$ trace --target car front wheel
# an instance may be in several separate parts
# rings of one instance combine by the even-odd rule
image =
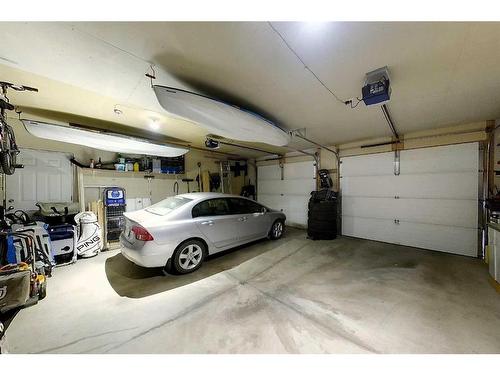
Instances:
[[[273,224],[270,231],[269,238],[273,240],[276,240],[282,237],[284,230],[284,222],[281,220],[276,220]]]
[[[183,274],[189,273],[194,271],[201,267],[203,261],[205,257],[206,252],[206,248],[205,244],[198,240],[188,240],[180,245],[175,252],[173,258],[172,264],[176,272]]]

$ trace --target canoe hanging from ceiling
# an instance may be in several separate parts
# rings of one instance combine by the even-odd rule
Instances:
[[[158,144],[145,139],[137,138],[114,133],[94,131],[78,128],[30,120],[22,120],[23,124],[28,132],[35,137],[91,147],[96,149],[127,154],[149,155],[153,156],[174,157],[181,156],[190,150],[181,146],[162,144]]]
[[[186,119],[195,122],[207,130],[212,134],[235,140],[250,142],[259,142],[277,146],[284,146],[288,144],[290,140],[289,134],[270,121],[254,113],[212,98],[184,90],[164,86],[154,85],[153,88],[159,102],[164,109],[172,114]]]

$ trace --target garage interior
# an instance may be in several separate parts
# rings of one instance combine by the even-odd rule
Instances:
[[[500,120],[500,24],[492,22],[336,22],[315,24],[295,22],[0,22],[0,81],[28,86],[37,92],[9,86],[6,96],[16,109],[6,111],[6,121],[12,128],[20,151],[14,173],[1,174],[3,216],[23,210],[34,221],[47,205],[50,219],[69,216],[52,204],[63,202],[76,212],[93,212],[101,230],[102,248],[95,257],[78,257],[76,249],[55,266],[46,281],[46,298],[3,315],[7,351],[13,353],[500,353],[500,333]],[[204,192],[244,195],[286,215],[286,229],[281,240],[262,239],[208,256],[193,274],[164,274],[162,268],[142,268],[123,256],[112,223],[117,207],[106,206],[106,193],[113,188],[125,192],[119,208],[131,213],[181,193]],[[330,239],[314,238],[311,200],[316,196],[336,203],[322,224]],[[203,102],[204,111],[190,112],[169,96],[174,93],[216,102],[217,110]],[[167,158],[150,150],[156,145],[184,152]],[[252,128],[235,112],[251,113],[258,128]],[[143,142],[144,152],[130,152],[135,141]],[[20,227],[3,227],[5,240]],[[86,142],[74,138],[79,131],[94,139]]]

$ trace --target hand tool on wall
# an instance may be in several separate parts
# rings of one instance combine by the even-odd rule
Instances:
[[[194,181],[194,179],[187,178],[183,178],[182,181],[187,183],[188,194],[189,192],[190,194],[190,187],[189,183]]]
[[[201,173],[201,162],[199,162],[197,163],[198,169],[198,174],[197,178],[198,186],[198,192],[202,192],[202,188]]]

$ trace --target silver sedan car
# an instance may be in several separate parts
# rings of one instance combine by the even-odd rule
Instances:
[[[173,270],[182,274],[192,272],[199,268],[206,256],[263,238],[278,239],[282,236],[286,217],[282,212],[270,209],[252,200],[239,196],[216,193],[190,193],[170,197],[142,210],[125,213],[126,223],[120,238],[122,254],[137,265],[145,267],[163,267],[166,272]]]

